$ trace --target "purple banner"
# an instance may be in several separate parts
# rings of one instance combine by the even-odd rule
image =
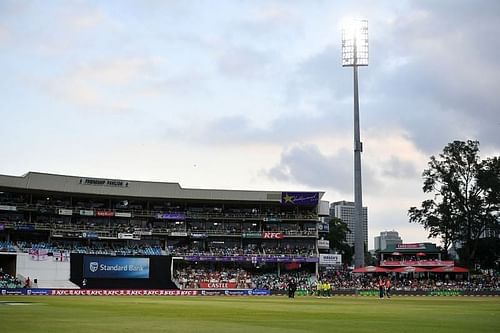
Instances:
[[[162,214],[157,214],[156,218],[158,219],[173,220],[185,220],[185,218],[186,218],[184,213],[164,213]]]
[[[251,262],[255,263],[259,262],[268,263],[276,263],[281,262],[286,263],[295,262],[300,263],[304,263],[308,262],[313,263],[319,262],[319,258],[315,257],[299,257],[277,256],[260,257],[250,256],[211,256],[195,255],[190,256],[184,256],[184,260],[189,261],[200,261],[215,262],[213,261],[222,262]]]
[[[281,204],[288,205],[317,205],[319,201],[319,192],[282,192]]]
[[[0,224],[0,231],[3,231],[5,229],[5,225],[4,224]]]

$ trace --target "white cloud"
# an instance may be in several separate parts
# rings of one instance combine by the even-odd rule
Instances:
[[[136,85],[149,84],[156,72],[156,68],[163,63],[162,59],[154,57],[152,58],[120,58],[92,63],[82,63],[70,68],[62,74],[51,78],[41,78],[40,88],[57,98],[62,98],[72,105],[88,111],[120,111],[132,109],[132,98],[141,91]]]

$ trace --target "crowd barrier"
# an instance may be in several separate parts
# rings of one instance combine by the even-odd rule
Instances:
[[[33,296],[272,296],[283,296],[288,295],[288,290],[249,289],[215,289],[193,290],[157,289],[39,289],[33,289],[23,288],[9,289],[5,288],[0,290],[0,296],[16,295]],[[500,291],[489,290],[481,291],[448,290],[446,291],[401,291],[395,290],[391,292],[391,296],[500,296]],[[379,290],[359,290],[351,289],[349,290],[331,290],[331,296],[366,296],[379,297]],[[313,296],[308,290],[297,290],[295,296]]]

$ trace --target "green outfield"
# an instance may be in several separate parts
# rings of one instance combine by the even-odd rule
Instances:
[[[124,297],[86,297],[4,296],[0,298],[0,332],[47,333],[110,332],[258,332],[437,332],[500,332],[500,297],[395,297],[383,300],[373,297],[335,297],[328,299],[320,299],[312,297],[301,297],[292,300],[284,297]]]

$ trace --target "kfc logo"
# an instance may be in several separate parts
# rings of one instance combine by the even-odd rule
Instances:
[[[284,237],[283,233],[275,232],[264,232],[263,237],[265,239],[283,239]]]

